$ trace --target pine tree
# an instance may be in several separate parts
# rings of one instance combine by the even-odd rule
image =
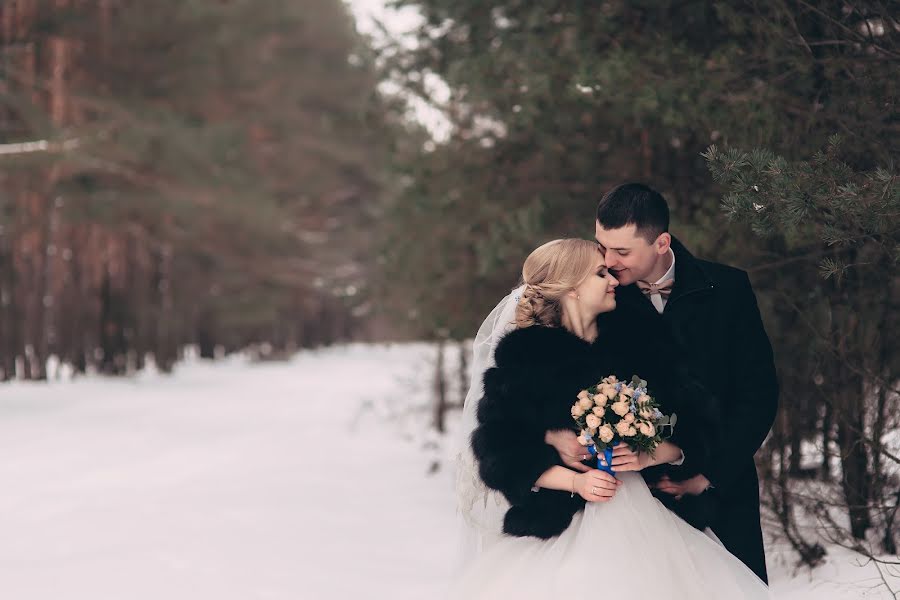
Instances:
[[[433,103],[453,125],[449,139],[428,152],[404,150],[396,154],[402,184],[393,205],[386,265],[406,275],[393,304],[398,314],[415,313],[420,332],[447,327],[453,336],[470,336],[497,298],[513,285],[528,250],[553,237],[592,235],[593,208],[603,191],[624,180],[642,180],[662,191],[673,208],[673,231],[698,255],[749,270],[774,345],[785,396],[775,434],[759,458],[762,470],[772,473],[765,496],[796,503],[796,495],[777,484],[803,473],[805,443],[815,442],[825,451],[820,476],[830,475],[829,453],[841,456],[836,486],[851,523],[847,544],[854,545],[874,525],[886,528],[882,548],[893,548],[893,518],[900,505],[888,483],[898,468],[895,450],[882,447],[882,434],[895,426],[897,345],[886,332],[895,330],[897,274],[895,166],[899,148],[897,101],[900,90],[900,28],[888,5],[881,2],[706,2],[499,2],[486,6],[473,0],[402,0],[396,4],[416,7],[424,17],[414,43],[388,48],[383,57],[390,78],[412,94],[426,95],[428,76],[438,76],[448,85],[447,97]],[[813,544],[795,538],[805,560],[817,560]],[[719,180],[710,177],[702,154],[712,143],[721,149],[706,157]],[[794,527],[788,505],[785,530]],[[791,471],[781,479],[778,464]]]
[[[870,172],[858,172],[843,160],[839,136],[833,136],[824,150],[817,153],[808,161],[789,161],[768,151],[720,150],[712,145],[705,155],[713,176],[727,191],[722,205],[730,219],[749,223],[758,235],[782,239],[785,253],[795,260],[794,281],[776,288],[777,302],[789,305],[801,318],[796,321],[797,333],[805,341],[809,359],[815,366],[811,377],[791,383],[817,391],[837,424],[837,454],[841,459],[842,487],[853,538],[864,541],[876,510],[879,524],[887,529],[883,547],[895,549],[890,525],[897,504],[891,488],[884,485],[895,477],[900,465],[882,436],[900,425],[890,407],[896,407],[896,383],[900,377],[900,350],[890,333],[900,327],[900,275],[900,228],[896,227],[900,209],[900,187],[897,174],[880,167]],[[830,431],[825,431],[824,449],[827,453]],[[820,281],[814,280],[816,262]],[[797,408],[788,404],[785,410],[794,412]],[[809,392],[790,395],[792,400]]]
[[[86,2],[26,0],[0,6],[3,35],[0,99],[0,173],[6,188],[0,243],[4,377],[14,374],[16,357],[31,356],[38,372],[51,353],[86,369],[90,364],[109,372],[124,372],[150,351],[164,368],[172,364],[184,343],[197,343],[206,357],[219,345],[231,350],[253,342],[270,341],[280,348],[325,343],[349,335],[355,298],[346,292],[362,278],[362,260],[368,251],[365,235],[343,236],[346,230],[361,231],[369,211],[359,205],[377,206],[380,183],[379,148],[387,135],[371,102],[376,83],[370,58],[340,0],[298,3],[281,0],[258,2],[97,0]]]

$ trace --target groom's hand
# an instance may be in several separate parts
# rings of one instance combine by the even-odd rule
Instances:
[[[565,465],[580,472],[586,472],[592,469],[581,462],[589,458],[590,454],[586,447],[582,446],[577,440],[577,436],[574,432],[566,430],[552,430],[545,433],[545,442],[556,449]]]
[[[673,481],[667,476],[663,476],[655,486],[655,488],[665,493],[673,495],[676,500],[680,500],[685,494],[692,495],[699,495],[706,491],[711,485],[710,481],[702,474],[699,474],[687,480],[677,482]]]

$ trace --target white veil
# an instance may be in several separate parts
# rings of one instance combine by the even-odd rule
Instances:
[[[477,406],[483,394],[483,376],[486,370],[494,365],[494,351],[500,339],[508,332],[515,329],[515,309],[525,286],[514,290],[500,301],[480,326],[473,344],[474,355],[472,363],[470,385],[465,401],[455,448],[456,490],[458,513],[461,522],[457,561],[457,567],[461,568],[493,542],[498,541],[502,534],[503,518],[510,506],[502,494],[487,487],[480,478],[470,442],[471,436],[477,426]]]

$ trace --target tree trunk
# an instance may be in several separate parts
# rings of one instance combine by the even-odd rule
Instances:
[[[199,347],[200,357],[206,359],[215,359],[215,326],[214,319],[207,310],[201,309],[197,322],[196,342]]]
[[[458,345],[458,354],[459,358],[458,365],[458,382],[459,387],[458,394],[460,409],[464,406],[470,383],[470,378],[468,362],[469,344],[465,341],[460,341]]]
[[[445,353],[446,339],[442,337],[437,340],[437,353],[435,363],[434,386],[434,400],[433,423],[434,428],[440,433],[445,433],[445,418],[447,407],[447,386],[445,368]]]
[[[788,471],[790,475],[796,477],[802,475],[802,453],[801,449],[802,443],[802,435],[800,431],[793,430],[789,432],[790,457]]]
[[[870,491],[868,468],[868,454],[865,445],[861,439],[858,432],[862,431],[863,424],[862,413],[858,412],[854,414],[843,414],[838,424],[838,442],[841,452],[842,474],[842,483],[850,521],[851,534],[857,539],[864,540],[867,531],[871,525],[871,520],[869,511]],[[859,404],[855,404],[856,408],[863,409]]]
[[[822,457],[820,477],[826,482],[832,480],[831,459],[832,436],[834,427],[833,416],[834,411],[831,401],[827,399],[824,403],[824,408],[821,431],[822,439]]]
[[[115,375],[124,373],[127,348],[125,337],[125,325],[123,315],[123,300],[113,289],[111,277],[108,273],[104,279],[101,294],[100,346],[102,350],[101,371],[108,374]]]

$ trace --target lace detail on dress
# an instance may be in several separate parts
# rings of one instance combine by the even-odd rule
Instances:
[[[457,454],[455,462],[456,472],[456,490],[458,511],[467,524],[487,533],[502,533],[503,518],[510,505],[500,492],[488,488],[480,478],[474,455],[471,451],[462,451]]]

